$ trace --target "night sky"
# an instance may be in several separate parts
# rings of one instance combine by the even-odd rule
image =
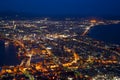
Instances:
[[[48,15],[113,15],[111,16],[115,15],[120,16],[120,0],[0,0],[0,13],[5,12],[9,12],[7,13],[11,12],[24,13],[34,14],[43,15],[41,14]]]

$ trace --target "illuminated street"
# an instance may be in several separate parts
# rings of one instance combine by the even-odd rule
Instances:
[[[87,34],[88,34],[90,29],[98,25],[120,24],[120,21],[116,20],[95,20],[89,19],[75,20],[71,19],[67,20],[68,19],[62,20],[54,20],[47,18],[41,18],[43,19],[35,20],[6,20],[0,21],[0,26],[1,24],[0,31],[0,46],[4,46],[4,50],[2,51],[9,49],[10,45],[14,45],[13,46],[15,50],[15,60],[19,62],[15,64],[10,63],[9,65],[6,63],[0,65],[1,70],[0,75],[0,79],[2,80],[6,79],[15,80],[40,80],[38,79],[47,80],[67,80],[71,80],[75,79],[76,80],[80,79],[85,80],[95,80],[104,78],[108,79],[110,74],[112,79],[116,79],[120,78],[119,72],[120,64],[120,45],[107,43],[90,38]],[[4,56],[3,61],[8,57]],[[8,55],[12,55],[9,53],[8,51]]]

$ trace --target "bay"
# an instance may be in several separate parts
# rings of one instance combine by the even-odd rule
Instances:
[[[88,34],[89,37],[90,35],[90,37],[95,39],[98,40],[103,41],[107,43],[118,44],[120,45],[120,24],[112,24],[108,25],[103,25],[95,26],[92,28],[91,29]]]

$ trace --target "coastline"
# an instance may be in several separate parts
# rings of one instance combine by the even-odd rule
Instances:
[[[120,34],[119,36],[120,32],[119,29],[120,31],[120,24],[109,24],[107,25],[99,25],[91,27],[86,35],[88,35],[88,36],[97,40],[103,41],[107,43],[118,44],[120,45]],[[114,27],[115,26],[117,27]],[[109,29],[109,30],[108,31],[108,29]]]

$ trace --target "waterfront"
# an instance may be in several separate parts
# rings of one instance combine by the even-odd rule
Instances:
[[[107,43],[118,44],[120,44],[120,34],[119,36],[120,32],[120,24],[112,24],[108,25],[102,25],[96,26],[92,28],[91,29],[89,32],[88,36],[90,36],[90,37],[98,40],[103,41]]]
[[[0,61],[1,59],[0,65],[1,63],[0,70],[0,79],[3,80],[7,80],[7,79],[11,80],[15,79],[16,80],[40,80],[38,79],[45,80],[70,80],[68,79],[77,80],[97,80],[102,77],[106,80],[108,80],[108,78],[112,79],[117,77],[119,80],[120,76],[119,74],[120,62],[119,64],[120,58],[119,60],[120,54],[120,46],[118,45],[106,44],[105,42],[96,40],[86,35],[91,30],[93,26],[98,25],[103,25],[116,24],[120,23],[120,21],[116,20],[107,20],[101,21],[103,20],[87,19],[81,19],[77,20],[70,19],[60,20],[56,20],[45,18],[41,18],[43,19],[35,20],[12,20],[14,21],[9,20],[5,20],[1,21],[0,26]],[[112,75],[114,76],[112,77],[108,77]]]
[[[19,60],[17,56],[17,51],[15,47],[12,43],[7,46],[3,45],[6,43],[4,41],[0,40],[0,66],[7,65],[15,65],[19,64]]]

